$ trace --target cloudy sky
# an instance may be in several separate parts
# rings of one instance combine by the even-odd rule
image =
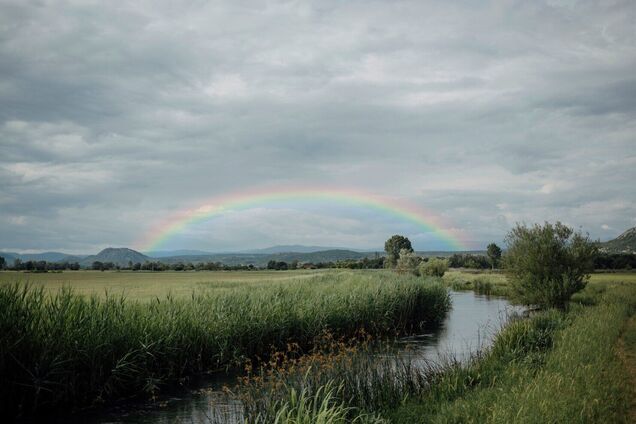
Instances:
[[[272,190],[290,186],[343,188],[408,203],[433,212],[473,247],[480,248],[488,241],[500,241],[513,223],[561,220],[605,241],[636,223],[636,3],[632,1],[424,1],[319,1],[315,2],[215,1],[141,1],[137,2],[1,0],[0,5],[0,250],[58,250],[88,254],[107,246],[133,246],[166,218],[220,196],[251,190]],[[375,249],[396,231],[409,236],[418,249],[444,249],[446,243],[419,226],[373,211],[326,202],[282,203],[234,210],[186,229],[160,247],[223,250],[245,249],[291,243]]]

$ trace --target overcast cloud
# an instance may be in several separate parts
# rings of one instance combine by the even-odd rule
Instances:
[[[131,246],[166,216],[219,195],[260,187],[311,186],[344,187],[407,201],[433,211],[447,220],[477,249],[490,241],[500,241],[513,223],[561,220],[605,241],[636,224],[636,5],[633,1],[439,1],[322,1],[317,2],[169,1],[125,2],[1,0],[0,5],[0,250],[57,250],[92,253],[106,246]],[[411,224],[353,208],[264,205],[231,213],[189,229],[162,248],[245,249],[290,243],[377,248],[390,235],[400,231],[413,239],[418,249],[443,249],[446,244]]]

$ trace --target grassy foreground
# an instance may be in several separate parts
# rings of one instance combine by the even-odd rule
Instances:
[[[322,418],[315,414],[320,409],[323,418],[329,416],[328,402],[339,413],[321,421],[327,423],[345,422],[341,415],[346,411],[348,420],[378,423],[611,423],[632,422],[635,416],[636,345],[636,286],[631,282],[611,282],[604,279],[590,283],[583,293],[577,295],[567,311],[548,310],[536,313],[530,318],[513,321],[500,332],[491,348],[478,354],[468,363],[453,362],[424,369],[416,369],[408,362],[371,359],[364,351],[336,354],[327,360],[319,356],[299,371],[277,370],[266,375],[269,382],[248,385],[253,392],[260,387],[274,387],[278,401],[266,403],[251,415],[252,421],[259,422],[259,417],[267,417],[262,422],[312,422]],[[268,389],[267,396],[271,397],[272,389]],[[288,419],[291,410],[294,418]]]
[[[364,328],[370,335],[393,334],[424,323],[432,323],[442,319],[450,304],[446,288],[436,282],[382,272],[374,273],[330,272],[311,277],[267,284],[239,284],[221,291],[201,294],[191,294],[190,298],[164,297],[146,301],[128,300],[121,296],[81,296],[66,288],[53,293],[19,284],[0,285],[0,375],[4,376],[0,390],[0,416],[28,415],[64,406],[80,407],[107,399],[142,393],[153,394],[166,381],[224,366],[230,366],[295,342],[301,349],[310,347],[316,338],[328,331],[335,336],[349,336]]]
[[[513,323],[498,336],[492,349],[482,358],[467,366],[458,367],[443,375],[435,384],[433,390],[389,413],[392,422],[477,423],[539,423],[548,422],[571,423],[628,422],[629,403],[631,399],[630,382],[625,375],[624,366],[617,354],[617,343],[628,319],[636,310],[636,286],[615,286],[603,291],[596,306],[573,305],[568,313],[553,311],[542,312],[531,319]]]

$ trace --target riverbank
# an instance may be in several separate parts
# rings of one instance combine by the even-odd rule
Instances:
[[[383,376],[392,375],[390,379],[384,378],[361,392],[347,392],[348,397],[338,397],[337,387],[346,392],[348,382],[335,378],[328,388],[332,388],[331,401],[335,409],[349,408],[349,419],[357,419],[362,422],[423,423],[539,423],[548,422],[563,423],[580,422],[584,423],[629,422],[634,413],[633,371],[636,345],[632,318],[636,311],[636,286],[631,281],[593,282],[581,293],[576,295],[566,312],[551,310],[535,313],[529,318],[512,322],[498,334],[492,347],[476,355],[466,363],[449,361],[442,366],[415,372],[403,364],[380,365]],[[312,414],[312,405],[325,403],[325,398],[318,399],[317,391],[305,391],[295,391],[304,395],[303,403],[292,397],[278,407],[287,417],[289,410],[309,418]],[[365,392],[378,393],[384,388],[389,393],[398,393],[402,396],[377,397],[376,402],[362,402]],[[332,422],[345,422],[335,417]]]
[[[458,367],[442,377],[430,391],[387,414],[391,421],[398,423],[429,422],[461,422],[498,423],[521,422],[628,422],[629,406],[632,400],[631,385],[617,351],[619,339],[628,320],[636,311],[636,286],[616,284],[603,290],[591,287],[597,297],[596,306],[572,304],[568,312],[550,311],[542,312],[528,320],[513,323],[498,336],[493,347],[484,357],[465,367]]]

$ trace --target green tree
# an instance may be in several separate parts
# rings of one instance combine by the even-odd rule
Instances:
[[[427,261],[423,262],[419,265],[419,274],[423,276],[427,276],[442,277],[449,268],[449,261],[445,259],[435,258],[431,258]]]
[[[386,241],[384,247],[387,254],[387,259],[385,262],[385,266],[388,268],[394,268],[397,264],[397,262],[400,256],[400,253],[403,249],[409,252],[414,252],[409,239],[403,236],[399,235],[394,235]]]
[[[4,269],[6,265],[6,262],[5,258],[0,256],[0,270]]]
[[[490,261],[492,269],[496,268],[497,267],[499,263],[501,258],[502,252],[501,248],[494,243],[490,243],[487,247],[487,255]]]
[[[588,237],[559,222],[553,225],[547,222],[542,225],[536,224],[531,227],[519,224],[509,232],[506,238],[507,249],[503,259],[504,267],[515,293],[522,302],[543,307],[555,307],[563,309],[573,294],[583,289],[589,278],[589,274],[593,269],[593,261],[598,249]]]
[[[414,275],[419,275],[418,267],[422,259],[411,250],[410,252],[408,249],[402,249],[399,254],[399,258],[397,260],[396,271],[400,273],[410,273]]]

